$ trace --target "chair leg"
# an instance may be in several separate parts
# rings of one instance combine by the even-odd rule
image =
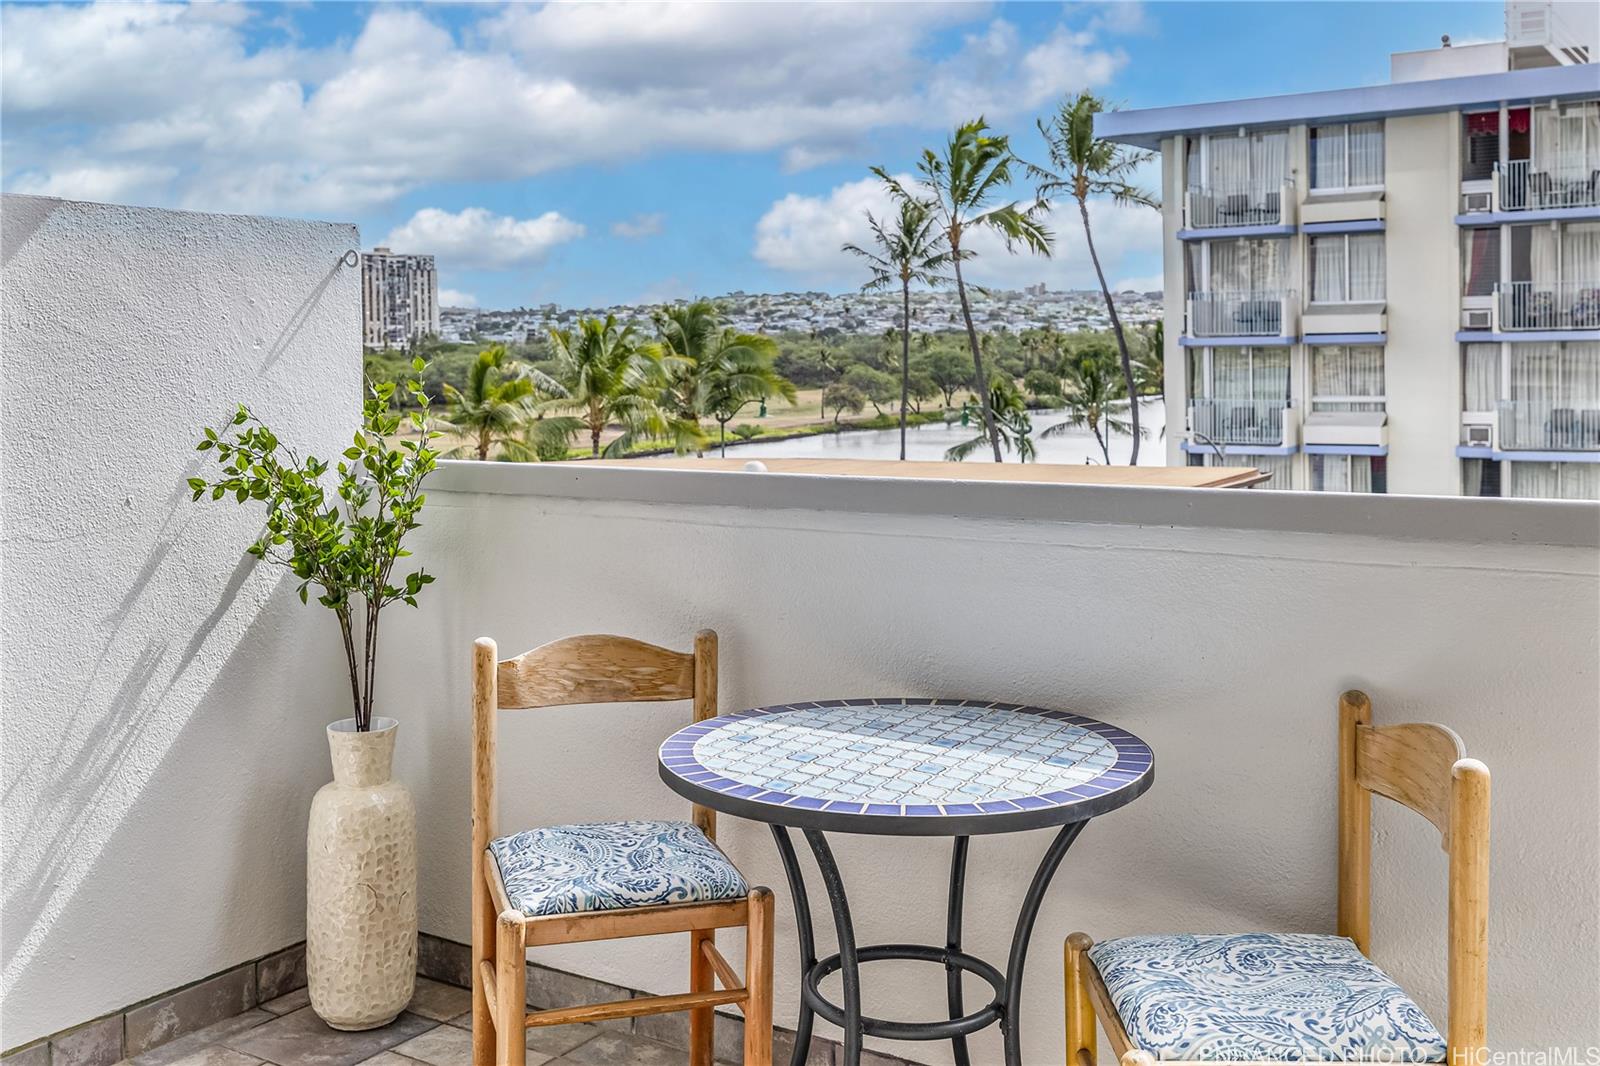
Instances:
[[[745,980],[748,996],[745,1008],[744,1033],[744,1066],[772,1066],[773,964],[773,918],[774,896],[768,888],[758,887],[750,892],[747,930]]]
[[[1083,968],[1087,964],[1086,953],[1093,943],[1087,934],[1075,932],[1067,937],[1064,946],[1064,965],[1066,1052],[1068,1066],[1095,1066],[1097,1059],[1096,1020]]]
[[[496,959],[497,920],[487,886],[476,863],[473,870],[475,885],[472,898],[473,920],[471,954],[472,1019],[471,1024],[472,1048],[472,1066],[495,1066],[495,1037],[481,964]]]
[[[497,1012],[499,1023],[495,1028],[496,1066],[525,1066],[526,1052],[526,1030],[522,1023],[526,1012],[525,994],[526,970],[523,924],[519,915],[509,913],[500,915],[497,923],[496,958]]]
[[[714,1008],[706,1007],[689,1010],[689,1066],[713,1066]],[[709,960],[704,953],[702,945],[707,942],[715,943],[715,930],[698,930],[690,932],[690,946],[691,952],[689,986],[691,992],[706,992],[715,989],[715,977]]]

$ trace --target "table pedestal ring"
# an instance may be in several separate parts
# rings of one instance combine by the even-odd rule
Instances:
[[[895,1040],[951,1040],[956,1066],[971,1066],[966,1036],[998,1022],[1003,1030],[1006,1066],[1022,1065],[1019,1013],[1027,948],[1046,890],[1065,855],[1087,821],[1066,824],[1053,839],[1030,884],[1017,919],[1005,973],[960,948],[968,838],[956,837],[953,844],[945,945],[889,944],[858,947],[843,880],[824,833],[811,828],[802,831],[818,866],[834,917],[839,953],[818,960],[815,954],[815,936],[800,862],[786,827],[771,825],[794,903],[800,948],[801,1003],[796,1026],[796,1038],[790,1066],[805,1066],[816,1015],[844,1029],[843,1066],[858,1066],[867,1034]],[[943,965],[947,974],[948,1020],[905,1022],[874,1018],[861,1013],[861,963],[888,959],[925,961]],[[961,978],[966,971],[980,976],[994,989],[988,1005],[969,1014],[964,1010]],[[843,976],[843,1004],[833,1004],[820,993],[820,981],[837,970]]]

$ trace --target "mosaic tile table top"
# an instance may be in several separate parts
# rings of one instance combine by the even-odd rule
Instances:
[[[1001,703],[910,698],[879,698],[787,704],[736,712],[689,726],[670,736],[660,748],[661,777],[671,788],[703,805],[745,817],[787,825],[858,832],[964,835],[1063,824],[1104,813],[1140,796],[1153,780],[1153,755],[1148,746],[1132,734],[1103,722],[1063,712]]]

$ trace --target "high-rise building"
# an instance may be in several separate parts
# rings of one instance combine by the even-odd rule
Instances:
[[[1595,65],[1598,5],[1514,2],[1506,4],[1507,40],[1393,55],[1388,85],[1104,114],[1098,123],[1101,136],[1161,152],[1169,461],[1175,464],[1254,464],[1273,473],[1268,487],[1336,491],[1600,498],[1600,66]]]
[[[384,246],[362,255],[363,340],[367,347],[403,347],[411,340],[426,334],[438,334],[440,330],[437,274],[433,255],[396,254]]]

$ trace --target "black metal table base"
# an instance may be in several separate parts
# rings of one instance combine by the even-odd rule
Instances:
[[[839,870],[823,832],[813,829],[802,829],[826,888],[836,928],[839,953],[819,959],[803,875],[787,828],[773,824],[772,829],[794,903],[801,961],[801,1001],[791,1066],[804,1066],[816,1015],[844,1029],[844,1066],[859,1066],[864,1035],[901,1040],[951,1040],[957,1066],[971,1066],[966,1036],[998,1022],[1003,1032],[1006,1066],[1021,1066],[1019,1011],[1027,945],[1049,883],[1086,820],[1063,826],[1048,848],[1030,884],[1017,919],[1005,972],[961,950],[962,917],[969,837],[954,837],[948,898],[946,943],[942,947],[912,944],[857,946],[849,907]],[[929,1022],[902,1022],[874,1018],[861,1014],[860,964],[887,959],[926,961],[943,965],[946,971],[948,1019]],[[993,988],[993,998],[985,1007],[967,1014],[963,1004],[962,973],[975,973]],[[837,970],[843,980],[843,1004],[832,1003],[821,994],[820,981]]]

